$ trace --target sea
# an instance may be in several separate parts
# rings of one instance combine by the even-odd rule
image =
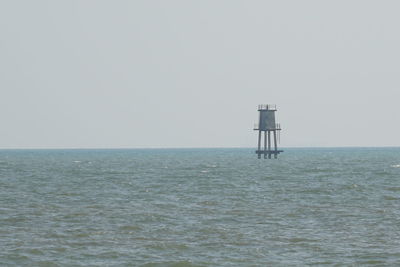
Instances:
[[[0,150],[0,266],[267,266],[400,266],[400,148],[288,148],[276,159],[258,159],[253,148],[221,149],[138,149]]]

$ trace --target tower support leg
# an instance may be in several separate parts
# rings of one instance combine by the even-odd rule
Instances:
[[[257,148],[258,159],[262,158],[261,157],[260,151],[261,147],[261,132],[259,129],[258,140],[258,150]]]
[[[273,131],[274,135],[274,147],[275,149],[274,158],[277,158],[277,152],[278,154],[277,149],[277,139],[276,130]]]
[[[267,131],[268,135],[268,157],[270,160],[271,156],[271,135],[270,131]]]
[[[268,158],[267,157],[267,131],[264,131],[264,159]]]

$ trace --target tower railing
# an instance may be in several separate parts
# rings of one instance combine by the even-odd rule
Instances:
[[[275,126],[275,128],[269,128],[266,130],[279,130],[280,132],[281,128],[281,124],[280,123],[276,123]],[[259,123],[255,123],[254,126],[254,130],[259,130]]]
[[[258,105],[258,110],[276,110],[276,105],[274,104],[260,104],[262,105]]]

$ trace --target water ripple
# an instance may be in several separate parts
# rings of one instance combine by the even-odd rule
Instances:
[[[289,149],[277,160],[257,160],[247,149],[119,150],[54,150],[0,151],[0,265],[33,266],[246,266],[329,265],[399,265],[400,225],[398,163],[400,159],[400,149]]]

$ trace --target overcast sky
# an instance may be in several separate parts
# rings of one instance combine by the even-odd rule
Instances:
[[[252,128],[257,119],[257,105],[264,103],[278,104],[277,121],[282,124],[281,145],[285,147],[302,146],[400,146],[400,1],[345,0],[325,1],[317,0],[235,1],[231,0],[169,1],[34,0],[2,0],[0,4],[0,148],[135,148],[158,147],[256,147],[257,137]]]

